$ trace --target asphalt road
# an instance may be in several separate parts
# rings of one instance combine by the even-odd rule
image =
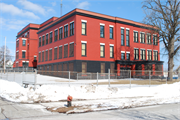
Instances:
[[[65,114],[61,114],[47,115],[36,117],[27,118],[11,119],[14,120],[180,120],[180,103],[176,103],[178,104],[168,104],[152,106],[142,107],[126,109],[112,110],[108,111],[94,112],[85,113],[77,114],[71,114],[67,115]]]

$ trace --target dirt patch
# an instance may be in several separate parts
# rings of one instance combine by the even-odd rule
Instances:
[[[66,112],[70,110],[74,110],[75,106],[70,106],[72,107],[66,107],[54,108],[55,107],[51,108],[45,108],[48,110],[52,112],[66,113]]]

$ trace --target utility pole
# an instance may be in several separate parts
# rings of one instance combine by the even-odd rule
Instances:
[[[5,36],[5,41],[4,54],[4,72],[5,74],[6,65],[5,67],[6,55],[6,38]]]
[[[61,9],[61,15],[60,18],[62,15],[62,0],[61,1],[61,5],[60,3]]]

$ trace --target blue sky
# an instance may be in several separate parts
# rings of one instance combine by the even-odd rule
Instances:
[[[0,46],[4,45],[4,40],[6,35],[7,41],[7,45],[11,52],[12,57],[15,56],[15,42],[17,33],[24,27],[30,23],[33,23],[40,24],[53,16],[60,17],[60,4],[61,0],[0,0]],[[95,12],[113,16],[115,17],[119,17],[132,20],[138,22],[142,22],[145,15],[142,8],[142,4],[143,0],[62,0],[63,5],[62,9],[62,13],[63,15],[67,13],[76,8],[79,8]],[[167,57],[162,57],[161,55],[161,60],[164,61],[164,68],[166,71],[167,67]],[[175,61],[175,69],[179,64],[180,66],[180,62]],[[12,59],[14,60],[16,58],[15,57]],[[161,42],[161,46],[163,46],[162,44]],[[160,51],[163,52],[163,50]]]

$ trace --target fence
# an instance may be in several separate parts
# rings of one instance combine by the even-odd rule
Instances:
[[[84,73],[68,71],[48,71],[38,70],[38,71],[31,69],[14,69],[12,70],[0,70],[0,79],[17,82],[21,85],[26,84],[24,83],[30,84],[35,86],[35,88],[39,85],[49,84],[64,85],[68,85],[68,86],[77,84],[80,85],[90,84],[103,85],[108,85],[109,87],[115,85],[120,84],[126,86],[130,88],[135,84],[140,85],[145,85],[150,87],[151,85],[164,84],[171,83],[168,79],[168,73],[170,72],[160,71],[132,70],[126,70],[116,71],[116,73],[110,73],[110,69],[108,73]],[[173,81],[179,81],[180,79],[180,73],[176,72],[173,72]]]

